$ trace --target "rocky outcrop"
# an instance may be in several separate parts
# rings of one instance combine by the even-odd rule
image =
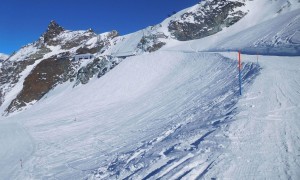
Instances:
[[[36,41],[23,47],[15,53],[6,61],[1,63],[0,76],[0,105],[2,105],[5,99],[5,95],[9,92],[19,83],[22,73],[29,65],[33,65],[36,61],[40,61],[25,79],[22,89],[14,100],[11,101],[5,112],[7,114],[21,109],[31,103],[39,100],[47,93],[57,85],[66,81],[74,81],[76,78],[76,84],[82,83],[83,84],[87,83],[91,77],[95,75],[100,77],[114,67],[116,62],[112,62],[108,59],[97,58],[87,66],[80,69],[82,61],[72,61],[75,54],[83,54],[87,53],[96,54],[100,54],[110,47],[111,40],[119,35],[117,31],[112,31],[98,35],[91,29],[84,31],[72,31],[66,30],[54,21],[51,21],[45,33]]]
[[[75,86],[81,83],[82,84],[87,84],[92,77],[96,76],[99,78],[101,77],[120,63],[121,60],[117,58],[114,58],[110,56],[103,56],[105,57],[100,57],[93,60],[94,61],[90,63],[86,66],[79,69],[77,75],[77,79],[75,85]]]
[[[139,43],[138,42],[137,48],[143,51],[144,52],[153,52],[158,50],[163,47],[166,43],[162,41],[168,38],[164,33],[152,33],[154,34],[150,34],[143,36]]]
[[[44,43],[48,43],[54,38],[62,32],[64,31],[64,28],[60,26],[53,20],[52,20],[48,26],[48,27],[47,31],[43,34],[44,42]]]
[[[45,94],[58,84],[66,81],[70,79],[72,75],[72,69],[68,54],[63,54],[63,57],[54,56],[50,58],[44,60],[39,63],[25,79],[22,90],[17,96],[11,103],[6,110],[7,113],[10,113],[23,107],[32,102],[40,100]]]
[[[119,33],[117,31],[113,30],[114,31],[109,32],[106,36],[102,37],[98,35],[93,38],[97,38],[97,40],[94,46],[90,47],[91,46],[87,43],[85,44],[76,51],[77,54],[84,54],[88,53],[92,54],[99,53],[103,53],[106,49],[106,48],[111,46],[110,41],[110,40],[114,39],[114,38],[119,36]]]
[[[83,67],[79,69],[84,60],[80,61],[70,61],[71,57],[69,53],[61,53],[61,54],[53,56],[40,62],[31,72],[25,79],[22,90],[17,96],[10,104],[5,111],[5,115],[11,113],[21,109],[29,104],[33,103],[39,100],[52,89],[58,85],[67,81],[73,81],[76,79],[74,86],[76,86],[81,83],[81,84],[85,84],[89,82],[89,80],[95,76],[99,78],[108,72],[120,63],[120,59],[109,56],[100,57],[95,59],[90,63]],[[35,62],[33,61],[21,61],[17,64],[15,63],[11,66],[6,66],[10,68],[3,69],[3,72],[8,75],[4,77],[0,76],[0,81],[2,85],[9,82],[17,83],[19,78],[19,74],[27,67],[29,62]],[[2,100],[4,94],[0,90],[0,100]]]
[[[198,9],[193,11],[182,14],[179,19],[172,20],[170,23],[168,28],[170,32],[177,40],[184,41],[202,38],[208,36],[215,34],[221,31],[224,27],[228,27],[234,24],[245,16],[248,13],[238,9],[238,8],[245,5],[244,1],[234,0],[229,1],[227,0],[209,0],[201,2],[198,6]]]
[[[12,62],[8,61],[3,62],[3,63],[0,70],[0,107],[4,101],[4,96],[5,96],[7,91],[13,88],[15,84],[19,81],[20,77],[20,73],[24,71],[26,67],[33,64],[34,62],[34,60],[29,60],[27,61]]]

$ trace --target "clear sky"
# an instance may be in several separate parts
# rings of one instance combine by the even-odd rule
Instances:
[[[175,11],[179,11],[195,4],[201,0],[0,0],[0,52],[9,54],[17,50],[22,46],[37,40],[42,33],[46,30],[48,25],[51,20],[55,20],[59,24],[66,29],[73,30],[85,30],[89,28],[93,29],[98,33],[114,30],[118,30],[121,34],[125,34],[139,30],[148,26],[159,23],[163,20],[170,14]]]

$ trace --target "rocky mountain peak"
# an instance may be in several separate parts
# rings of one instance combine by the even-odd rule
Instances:
[[[168,28],[172,35],[174,37],[178,40],[183,41],[198,39],[209,36],[221,31],[224,27],[228,27],[234,24],[244,17],[248,12],[239,8],[245,5],[245,0],[233,0],[229,1],[225,0],[206,0],[193,7],[192,10],[188,11],[183,14],[178,18],[171,21]]]
[[[58,24],[53,20],[49,23],[47,31],[45,32],[43,36],[44,38],[44,43],[46,43],[51,39],[55,37],[65,30],[65,29]]]

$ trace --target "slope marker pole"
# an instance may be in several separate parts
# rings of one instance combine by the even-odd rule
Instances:
[[[242,67],[241,60],[241,53],[239,50],[238,55],[238,62],[239,76],[239,92],[241,96],[242,94],[242,86],[241,71]]]

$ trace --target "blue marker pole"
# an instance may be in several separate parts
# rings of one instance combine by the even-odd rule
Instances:
[[[239,50],[238,55],[238,61],[239,75],[239,92],[241,96],[242,94],[242,84],[241,71],[242,67],[241,62],[241,53]]]

